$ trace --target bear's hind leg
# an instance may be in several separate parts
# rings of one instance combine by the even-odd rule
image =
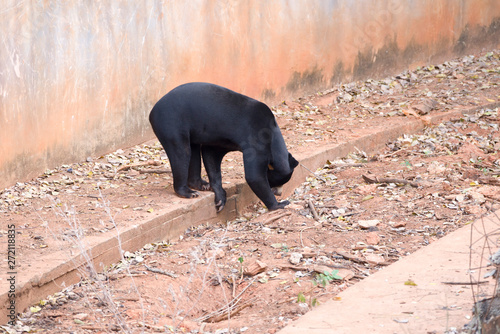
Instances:
[[[226,193],[222,186],[221,168],[221,164],[223,157],[227,154],[227,150],[212,146],[202,146],[202,156],[206,171],[209,178],[210,184],[212,190],[215,194],[215,203],[217,212],[220,212],[224,207],[226,203]]]
[[[191,154],[189,166],[188,179],[188,186],[192,189],[203,191],[210,191],[210,184],[201,178],[201,146],[197,144],[191,144]]]
[[[172,169],[174,190],[179,197],[190,198],[199,197],[199,192],[191,190],[188,186],[189,167],[190,163],[191,151],[190,145],[188,140],[163,140],[159,137],[160,140],[167,154]]]

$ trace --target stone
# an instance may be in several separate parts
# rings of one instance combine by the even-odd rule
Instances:
[[[300,262],[302,258],[303,257],[301,253],[294,252],[290,254],[289,261],[292,264],[296,265],[300,264]]]
[[[382,256],[375,254],[365,254],[365,259],[368,263],[377,265],[385,262],[385,260]]]
[[[261,261],[254,259],[256,260],[250,260],[248,264],[245,266],[243,274],[249,276],[254,276],[265,271],[267,267],[267,264]]]
[[[366,236],[366,243],[369,245],[376,245],[380,242],[380,238],[378,234],[375,232],[368,232]]]
[[[380,222],[380,221],[376,219],[374,220],[359,220],[358,223],[360,227],[364,229],[368,229],[368,228],[377,226]]]

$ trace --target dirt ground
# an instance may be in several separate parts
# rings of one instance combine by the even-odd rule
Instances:
[[[123,261],[111,266],[103,273],[87,273],[88,278],[40,302],[21,315],[17,329],[2,327],[5,332],[70,333],[132,332],[223,333],[274,333],[292,320],[371,274],[492,210],[500,208],[500,142],[498,109],[479,108],[475,113],[426,129],[422,134],[405,136],[387,144],[384,150],[373,156],[358,151],[335,161],[325,161],[325,167],[315,172],[288,199],[292,203],[284,210],[269,212],[260,204],[249,207],[246,214],[237,220],[218,225],[203,225],[189,229],[178,240],[148,245],[136,253],[125,252]],[[83,246],[85,238],[134,224],[135,220],[154,215],[159,209],[180,200],[173,193],[167,158],[157,141],[147,143],[100,157],[90,157],[84,162],[61,166],[29,182],[17,184],[0,192],[0,216],[3,223],[16,225],[19,273],[27,272],[38,258],[60,249],[71,251]],[[438,65],[415,69],[390,78],[355,82],[291,101],[272,107],[291,153],[347,140],[361,130],[377,125],[390,126],[416,116],[425,122],[428,114],[484,105],[500,101],[500,53],[496,51],[460,58]],[[231,153],[223,162],[223,181],[228,183],[243,179],[240,153]],[[7,247],[7,232],[1,228],[0,247]]]

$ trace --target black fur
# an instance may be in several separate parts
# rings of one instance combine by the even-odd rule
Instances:
[[[253,191],[270,211],[284,207],[289,203],[285,201],[278,203],[271,188],[280,186],[288,182],[298,163],[288,151],[272,112],[264,103],[222,87],[207,83],[188,83],[175,88],[159,100],[151,111],[149,119],[155,133],[165,150],[170,161],[174,182],[174,190],[179,196],[189,198],[198,196],[197,190],[213,190],[215,194],[215,202],[218,211],[222,210],[226,202],[226,192],[222,189],[221,164],[224,155],[231,151],[241,151],[243,155],[245,176],[246,181]],[[209,184],[201,178],[201,156],[209,179]]]

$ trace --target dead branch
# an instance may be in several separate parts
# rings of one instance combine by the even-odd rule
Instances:
[[[150,159],[150,161],[135,163],[130,164],[122,166],[117,169],[117,172],[124,171],[128,170],[132,168],[148,166],[160,166],[162,162],[158,161],[151,161]]]
[[[315,225],[313,226],[306,227],[300,230],[300,235],[299,233],[300,238],[301,246],[304,247],[302,236],[302,232],[308,229],[313,228],[314,228],[318,227],[323,224],[319,223],[315,223]],[[311,239],[317,243],[314,239],[311,238]]]
[[[491,177],[480,177],[478,180],[479,183],[482,184],[486,184],[496,186],[500,186],[500,180],[499,178]]]
[[[255,277],[237,296],[232,299],[229,303],[215,311],[206,315],[195,320],[198,322],[218,322],[223,320],[239,312],[243,309],[251,305],[256,298],[252,298],[246,301],[241,305],[236,308],[237,304],[241,301],[241,297],[244,292],[255,282]]]
[[[381,155],[380,158],[386,158],[391,157],[396,154],[404,152],[411,148],[412,147],[405,147],[391,153],[385,154],[386,155]]]
[[[305,267],[300,267],[298,266],[286,265],[287,264],[279,266],[279,267],[281,270],[284,269],[288,269],[296,271],[308,271],[309,269]]]
[[[355,262],[361,264],[366,264],[378,266],[387,266],[391,264],[391,263],[386,261],[384,262],[376,263],[376,264],[367,260],[357,257],[341,251],[337,250],[335,252],[344,258],[353,262]]]
[[[219,322],[227,319],[239,313],[243,309],[252,305],[255,298],[252,298],[252,299],[243,303],[243,304],[236,308],[231,308],[225,309],[225,311],[219,314],[216,314],[211,317],[206,319],[207,320],[204,321],[213,323],[215,322]]]
[[[299,163],[303,168],[310,172],[313,176],[322,181],[326,183],[327,183],[326,179],[312,171],[301,163]]]
[[[147,270],[152,272],[155,273],[161,274],[169,276],[173,278],[177,278],[179,276],[173,273],[167,272],[163,270],[155,268],[152,268],[146,265],[144,265]]]
[[[139,173],[144,174],[150,173],[153,174],[159,174],[172,173],[172,171],[171,170],[163,169],[147,169],[145,170],[140,170]]]
[[[100,331],[105,332],[109,329],[103,326],[85,325],[84,326],[80,326],[81,329],[95,331]]]
[[[358,263],[363,264],[367,263],[368,262],[362,259],[344,252],[343,252],[339,250],[334,251],[339,255],[348,260]]]
[[[113,299],[117,300],[121,300],[128,301],[138,302],[140,299],[136,297],[116,297]]]
[[[366,163],[330,163],[325,166],[325,168],[331,169],[340,168],[360,167],[362,167],[366,166]]]
[[[280,214],[273,215],[269,217],[261,223],[264,225],[266,225],[284,217],[287,216],[291,215],[291,213],[290,211],[280,212],[281,211],[275,211],[275,212]]]
[[[419,187],[419,183],[416,182],[403,179],[383,178],[373,177],[375,178],[370,178],[366,175],[362,175],[362,176],[365,181],[366,182],[370,184],[373,183],[387,183],[404,184],[408,184],[413,187]]]
[[[312,201],[311,200],[307,200],[308,205],[311,212],[314,218],[314,219],[318,221],[321,218],[318,215],[318,214]]]
[[[488,281],[484,281],[472,282],[468,281],[470,282],[441,282],[442,284],[453,285],[477,285],[490,283]]]

